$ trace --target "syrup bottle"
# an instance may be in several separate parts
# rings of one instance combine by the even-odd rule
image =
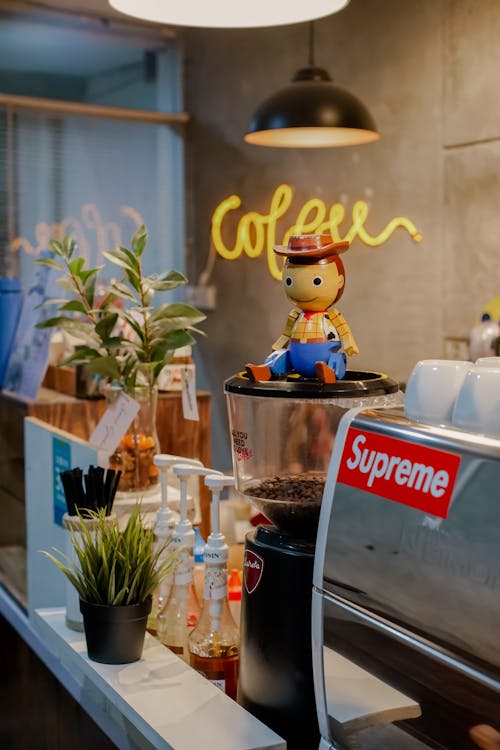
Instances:
[[[230,697],[236,700],[239,659],[239,630],[231,614],[228,599],[227,568],[228,548],[223,535],[220,531],[220,522],[219,507],[221,488],[234,485],[234,478],[221,475],[208,475],[205,480],[205,484],[212,489],[211,512],[212,531],[208,538],[204,553],[205,567],[204,601],[201,615],[197,625],[189,635],[188,642],[190,665]]]
[[[161,496],[160,505],[156,515],[155,526],[155,541],[157,546],[163,548],[168,555],[167,545],[171,542],[176,522],[176,516],[168,504],[168,470],[175,465],[180,463],[199,466],[203,465],[196,459],[191,459],[170,454],[156,454],[153,460],[160,472],[160,486]],[[164,578],[153,594],[152,609],[147,624],[148,631],[153,634],[157,634],[157,619],[167,603],[173,580],[174,572],[164,577]],[[159,562],[163,561],[161,556]]]
[[[187,516],[187,484],[190,476],[202,476],[213,473],[213,469],[185,464],[178,464],[173,467],[174,474],[179,478],[180,486],[180,515],[179,520],[175,527],[172,542],[174,549],[180,549],[170,593],[166,604],[158,617],[158,635],[162,643],[189,663],[188,644],[188,635],[197,623],[200,613],[200,606],[195,590],[193,580],[193,550],[195,539],[195,533],[192,525]]]

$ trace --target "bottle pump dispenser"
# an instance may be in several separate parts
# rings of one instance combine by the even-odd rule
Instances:
[[[164,548],[169,544],[172,538],[176,521],[176,516],[168,504],[168,469],[180,463],[185,465],[202,466],[201,462],[197,459],[192,459],[171,454],[156,454],[153,460],[160,472],[160,488],[161,496],[160,505],[156,515],[155,534],[158,545]],[[167,602],[172,583],[173,574],[166,576],[154,594],[152,610],[148,623],[148,630],[157,631],[157,618]]]
[[[162,642],[173,651],[188,662],[187,638],[190,631],[197,623],[201,609],[195,592],[193,580],[193,550],[195,539],[195,533],[191,522],[187,516],[187,489],[188,481],[191,476],[204,476],[215,473],[213,469],[182,463],[173,467],[174,474],[178,477],[180,484],[180,512],[179,519],[174,529],[172,540],[173,547],[180,550],[173,582],[168,600],[158,619],[158,633]]]
[[[160,506],[157,512],[156,519],[155,532],[158,540],[164,544],[167,544],[173,536],[176,520],[176,516],[168,504],[168,484],[167,477],[169,468],[181,464],[185,466],[200,467],[204,465],[197,459],[191,459],[171,454],[158,454],[154,456],[154,464],[160,469],[160,483],[161,497]]]

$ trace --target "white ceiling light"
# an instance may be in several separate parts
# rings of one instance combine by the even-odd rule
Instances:
[[[339,11],[348,4],[350,0],[307,0],[307,2],[294,2],[292,0],[212,0],[109,0],[110,5],[116,10],[144,20],[171,25],[220,28],[239,27],[258,27],[282,25],[296,23],[324,17]]]

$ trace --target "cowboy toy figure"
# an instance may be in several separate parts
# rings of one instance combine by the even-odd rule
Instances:
[[[265,381],[274,376],[284,376],[294,371],[306,378],[317,378],[324,383],[331,383],[344,377],[346,369],[346,354],[350,356],[357,354],[359,350],[349,327],[342,315],[332,305],[343,295],[345,280],[345,269],[339,254],[345,252],[349,246],[348,242],[333,242],[329,234],[290,236],[288,246],[274,246],[275,253],[286,257],[283,269],[282,281],[286,294],[295,306],[290,312],[283,333],[272,346],[273,351],[261,365],[247,364],[246,371],[253,380]]]

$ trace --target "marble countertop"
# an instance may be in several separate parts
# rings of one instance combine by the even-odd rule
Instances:
[[[106,665],[88,660],[84,634],[68,629],[65,624],[65,609],[37,609],[33,619],[33,626],[55,658],[72,676],[86,695],[82,704],[93,700],[119,726],[124,727],[127,738],[133,741],[135,747],[162,750],[195,750],[199,748],[213,748],[217,750],[285,750],[287,744],[283,740],[147,633],[141,661],[123,665]]]

